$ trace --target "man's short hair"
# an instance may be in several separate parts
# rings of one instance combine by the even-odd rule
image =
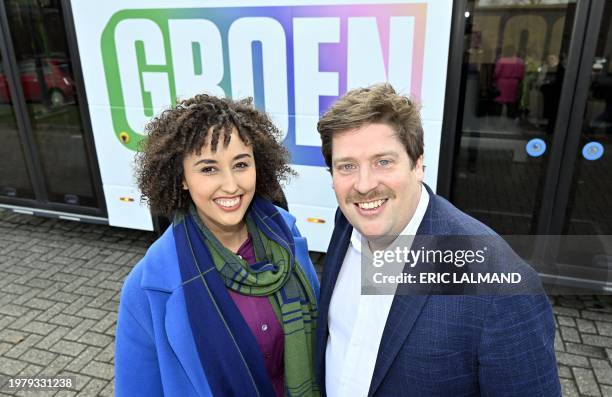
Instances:
[[[414,169],[418,159],[422,156],[424,149],[423,131],[419,111],[419,106],[409,98],[398,94],[390,84],[385,83],[363,88],[354,89],[348,92],[328,109],[318,122],[317,129],[321,136],[322,144],[322,152],[327,166],[332,170],[331,160],[332,156],[332,139],[334,134],[356,129],[369,124],[379,123],[388,125],[395,131],[399,139],[405,147]]]

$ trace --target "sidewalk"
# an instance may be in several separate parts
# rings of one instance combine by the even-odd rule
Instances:
[[[155,237],[151,233],[21,215],[0,209],[0,376],[36,376],[71,375],[76,377],[76,390],[18,392],[19,396],[113,396],[113,366],[114,332],[119,294],[123,279],[142,256]],[[612,297],[587,296],[583,297],[560,296],[551,298],[558,328],[556,343],[559,372],[565,396],[612,396]],[[0,396],[10,395],[1,390]]]

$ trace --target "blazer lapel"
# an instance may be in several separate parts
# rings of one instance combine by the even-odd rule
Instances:
[[[377,390],[411,331],[428,297],[426,296],[398,296],[394,298],[383,333],[368,395],[372,396]]]
[[[182,287],[176,289],[169,298],[166,304],[166,310],[165,327],[169,343],[176,355],[187,375],[198,395],[203,396],[212,395],[202,366],[199,359],[198,352],[187,314],[184,292]]]
[[[428,295],[396,295],[393,301],[383,333],[380,344],[376,363],[368,395],[371,396],[375,394],[400,350],[404,344],[412,329],[428,298]],[[423,183],[423,186],[427,191],[429,195],[429,202],[425,213],[417,231],[417,235],[435,235],[434,225],[432,219],[437,207],[436,203],[437,197],[429,187]]]
[[[318,321],[317,328],[315,354],[315,371],[323,396],[325,395],[325,354],[328,336],[328,319],[329,307],[331,299],[338,276],[341,267],[349,244],[352,231],[352,227],[338,209],[336,213],[336,218],[334,230],[330,242],[325,260],[321,283]]]

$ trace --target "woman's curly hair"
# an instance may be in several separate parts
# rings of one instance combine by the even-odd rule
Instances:
[[[273,201],[279,202],[285,200],[280,184],[296,173],[289,167],[289,151],[278,142],[282,134],[266,114],[254,108],[251,98],[235,101],[228,98],[222,98],[201,94],[189,99],[180,101],[175,108],[165,110],[146,125],[145,130],[148,136],[143,142],[141,150],[136,156],[136,179],[143,196],[143,201],[148,203],[153,213],[171,218],[176,211],[187,211],[191,202],[189,191],[182,189],[184,177],[183,162],[184,157],[193,153],[199,155],[207,140],[207,135],[212,134],[210,142],[212,152],[216,152],[220,139],[226,148],[230,141],[233,128],[235,127],[241,140],[247,145],[252,145],[256,169],[256,194]]]

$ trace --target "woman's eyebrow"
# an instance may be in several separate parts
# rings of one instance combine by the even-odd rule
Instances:
[[[218,163],[218,161],[211,159],[201,159],[194,163],[194,166],[198,166],[200,164],[214,164]]]
[[[246,153],[241,153],[243,154],[236,155],[233,160],[234,160],[234,161],[239,159],[249,157],[253,157],[250,154]]]

